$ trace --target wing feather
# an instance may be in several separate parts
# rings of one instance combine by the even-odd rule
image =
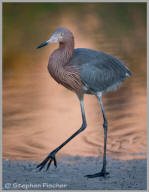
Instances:
[[[94,91],[104,92],[105,91],[112,90],[118,87],[122,81],[124,81],[127,77],[131,75],[130,71],[128,69],[121,61],[114,57],[110,55],[100,52],[93,50],[80,48],[75,50],[74,56],[72,59],[71,64],[76,66],[80,71],[81,80],[85,86]]]

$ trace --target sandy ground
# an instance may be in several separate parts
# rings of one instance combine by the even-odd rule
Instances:
[[[47,173],[44,169],[40,173],[36,168],[37,162],[17,161],[3,160],[3,189],[12,189],[16,190],[18,189],[55,190],[68,190],[72,189],[77,190],[87,190],[91,189],[102,190],[124,190],[128,189],[135,190],[146,190],[147,186],[147,175],[146,171],[147,167],[147,163],[146,160],[140,160],[124,161],[116,160],[109,158],[107,160],[108,164],[107,165],[107,169],[111,174],[105,178],[99,178],[89,179],[83,176],[87,174],[92,174],[98,172],[98,168],[102,166],[102,158],[88,157],[82,157],[76,156],[78,157],[62,157],[57,159],[58,163],[57,169],[52,165]]]

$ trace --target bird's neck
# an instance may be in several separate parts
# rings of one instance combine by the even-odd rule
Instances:
[[[62,64],[63,64],[63,66],[68,64],[73,54],[74,50],[74,41],[72,40],[73,41],[65,42],[60,42],[59,45],[59,49],[58,50],[60,54],[60,58],[58,59],[60,59]]]
[[[51,56],[49,62],[48,66],[48,70],[51,75],[57,82],[61,84],[65,87],[75,92],[79,95],[81,93],[82,95],[82,83],[80,78],[78,69],[77,69],[73,66],[69,64],[73,54],[74,50],[74,43],[73,39],[71,42],[69,39],[69,42],[59,44],[59,48],[54,51]]]

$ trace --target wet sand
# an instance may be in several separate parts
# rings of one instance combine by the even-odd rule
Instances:
[[[57,169],[52,165],[47,173],[44,168],[40,173],[36,168],[38,162],[20,161],[3,160],[3,189],[11,189],[15,190],[19,189],[53,190],[92,190],[90,189],[99,190],[147,190],[147,172],[146,174],[147,167],[147,163],[146,159],[134,160],[125,161],[108,158],[107,161],[107,170],[111,173],[105,178],[99,178],[89,179],[83,176],[87,174],[92,174],[98,172],[102,165],[102,158],[88,157],[82,157],[78,156],[74,157],[65,157],[61,157],[57,159],[58,165]]]

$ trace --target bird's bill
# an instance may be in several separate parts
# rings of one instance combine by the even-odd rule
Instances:
[[[36,48],[40,48],[48,44],[48,42],[46,41],[42,43]]]
[[[54,33],[47,42],[50,44],[51,43],[58,43],[59,41],[58,35],[55,33]]]
[[[59,40],[56,34],[53,34],[48,41],[46,41],[40,44],[37,48],[40,48],[47,45],[48,44],[55,43],[59,42]]]

